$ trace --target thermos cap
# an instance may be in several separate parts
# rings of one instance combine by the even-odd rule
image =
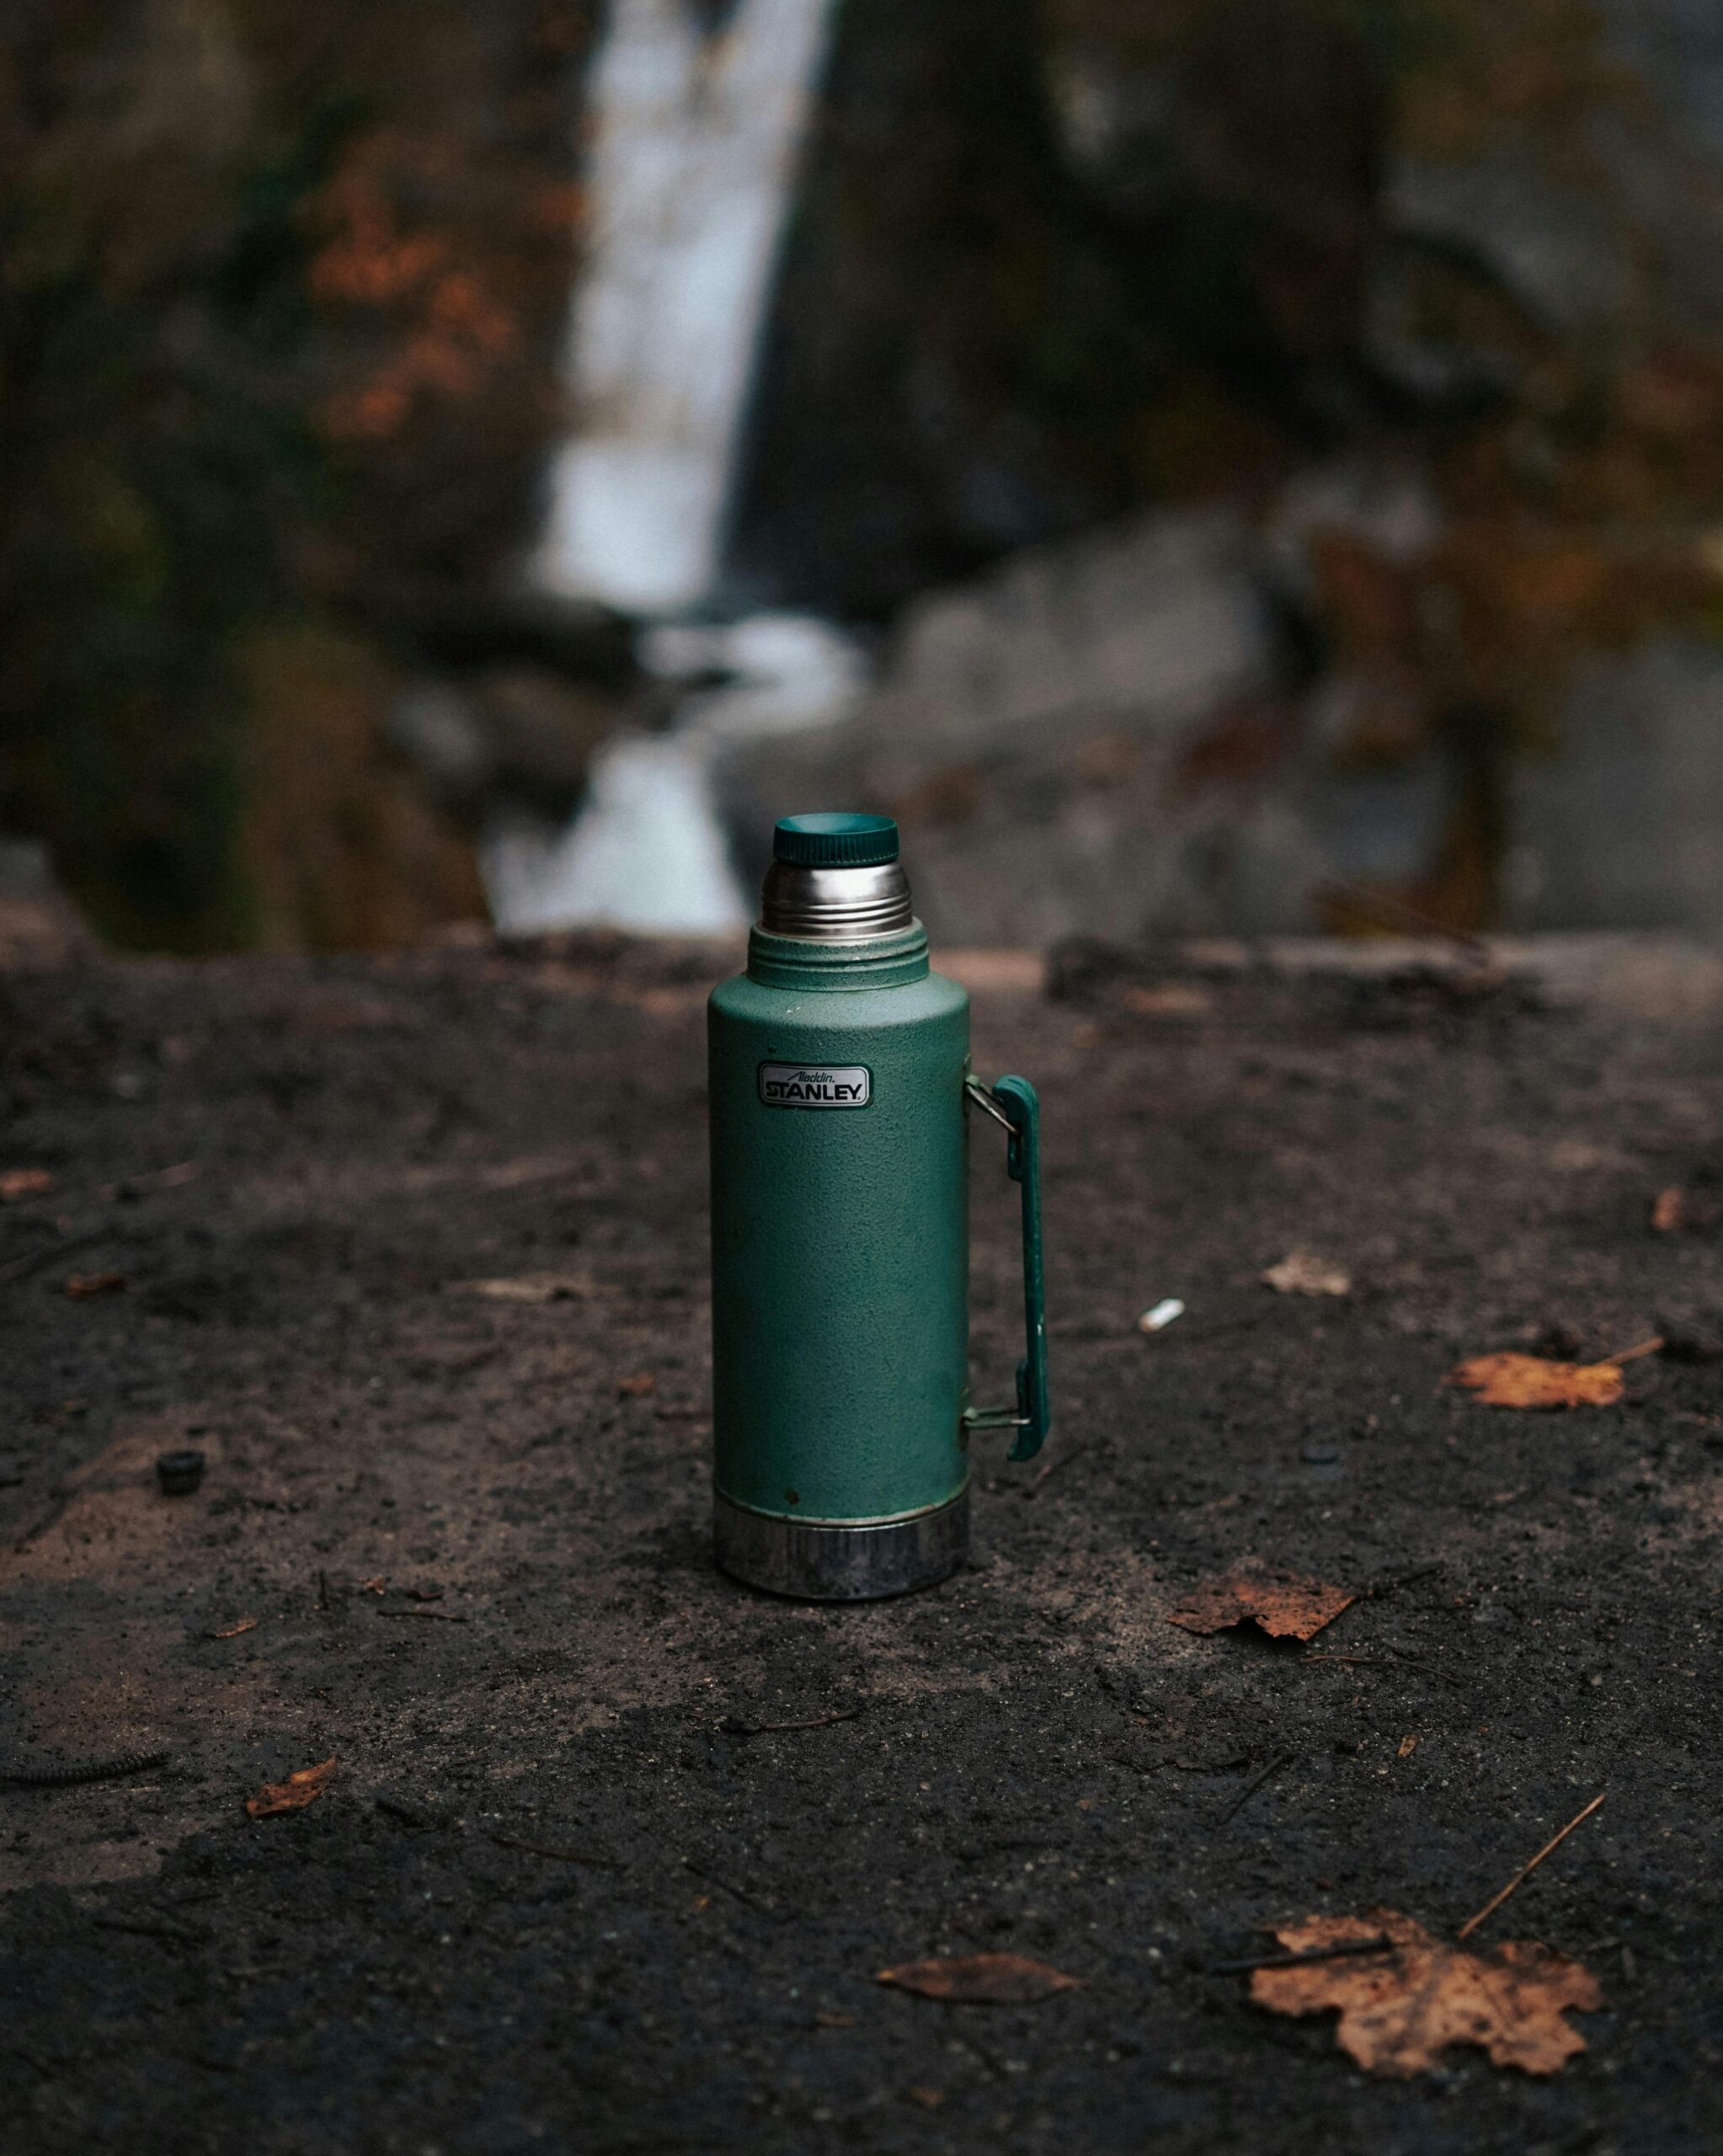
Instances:
[[[779,819],[775,827],[773,851],[776,861],[809,867],[874,867],[896,862],[899,851],[898,826],[890,817],[856,813],[824,812],[792,815]]]

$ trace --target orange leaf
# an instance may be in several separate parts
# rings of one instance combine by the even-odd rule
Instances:
[[[51,1172],[39,1169],[15,1169],[0,1172],[0,1203],[10,1203],[46,1193],[53,1187],[55,1179]]]
[[[1080,1987],[1081,1981],[1029,1958],[1011,1953],[985,1952],[968,1956],[931,1957],[878,1972],[877,1982],[947,2003],[1020,2005],[1032,2004]]]
[[[65,1283],[65,1294],[75,1299],[88,1299],[124,1291],[128,1284],[126,1276],[116,1271],[105,1271],[89,1274],[75,1273],[68,1277]]]
[[[1520,1353],[1503,1352],[1471,1358],[1450,1372],[1447,1381],[1473,1391],[1481,1404],[1514,1409],[1551,1409],[1614,1404],[1621,1396],[1624,1381],[1619,1364],[1612,1361],[1587,1365],[1547,1360]]]
[[[1189,1631],[1207,1636],[1253,1620],[1268,1636],[1310,1641],[1358,1598],[1347,1590],[1305,1576],[1272,1571],[1248,1564],[1199,1582],[1171,1615],[1170,1621]]]
[[[213,1640],[225,1640],[241,1636],[257,1627],[259,1620],[254,1617],[243,1618],[224,1628],[211,1631],[207,1636]]]
[[[1484,2049],[1493,2063],[1539,2075],[1553,2073],[1587,2043],[1565,2017],[1567,2010],[1593,2011],[1603,2004],[1600,1988],[1588,1970],[1534,1941],[1516,1941],[1480,1954],[1433,1939],[1416,1921],[1390,1909],[1376,1909],[1363,1918],[1315,1916],[1277,1929],[1275,1936],[1291,1951],[1311,1954],[1383,1936],[1391,1943],[1378,1952],[1340,1956],[1296,1968],[1259,1968],[1252,1974],[1251,1999],[1271,2011],[1293,2016],[1337,2009],[1336,2041],[1367,2073],[1406,2079],[1433,2068],[1447,2047],[1466,2042]]]
[[[1650,1214],[1650,1225],[1654,1231],[1665,1234],[1677,1231],[1683,1226],[1685,1216],[1685,1193],[1680,1186],[1671,1186],[1659,1191],[1653,1200]]]
[[[333,1756],[319,1764],[292,1772],[285,1782],[264,1785],[258,1796],[246,1800],[245,1810],[253,1820],[305,1808],[320,1796],[334,1776],[338,1762]]]

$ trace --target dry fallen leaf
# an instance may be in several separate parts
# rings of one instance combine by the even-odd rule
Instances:
[[[1514,1409],[1555,1409],[1584,1406],[1608,1406],[1619,1401],[1624,1384],[1621,1367],[1612,1360],[1589,1365],[1548,1360],[1516,1352],[1502,1352],[1471,1358],[1448,1373],[1448,1382],[1472,1391],[1481,1404]]]
[[[40,1169],[16,1169],[0,1172],[0,1203],[10,1203],[46,1193],[53,1187],[55,1178],[50,1171]]]
[[[1169,984],[1152,987],[1144,985],[1128,986],[1122,991],[1121,1000],[1125,1008],[1135,1014],[1155,1017],[1188,1017],[1205,1014],[1211,1007],[1211,998],[1202,990],[1184,985]]]
[[[1349,1273],[1301,1248],[1294,1251],[1262,1274],[1263,1282],[1279,1292],[1307,1295],[1342,1297],[1350,1294],[1352,1283]]]
[[[1409,1734],[1402,1737],[1397,1748],[1396,1756],[1402,1759],[1411,1758],[1416,1749],[1419,1740],[1416,1734]]]
[[[1269,1636],[1309,1641],[1358,1598],[1352,1592],[1310,1577],[1247,1564],[1199,1582],[1171,1614],[1170,1621],[1189,1631],[1207,1636],[1253,1620]]]
[[[73,1273],[65,1282],[65,1294],[75,1299],[90,1299],[124,1291],[128,1284],[126,1276],[116,1271],[105,1271],[88,1274]]]
[[[1459,2042],[1477,2045],[1497,2064],[1540,2075],[1553,2073],[1587,2043],[1565,2017],[1567,2010],[1593,2011],[1602,2004],[1601,1988],[1588,1970],[1534,1941],[1515,1941],[1479,1953],[1432,1938],[1416,1920],[1390,1909],[1376,1909],[1362,1918],[1314,1916],[1277,1929],[1276,1938],[1292,1952],[1319,1952],[1381,1936],[1392,1942],[1379,1952],[1340,1956],[1296,1968],[1258,1968],[1251,1977],[1251,2000],[1272,2011],[1294,2016],[1338,2009],[1337,2041],[1368,2073],[1405,2079],[1434,2068],[1445,2047]]]
[[[1080,1987],[1081,1981],[1032,1959],[1006,1952],[984,1952],[968,1956],[931,1957],[878,1972],[877,1981],[927,1998],[949,2003],[1020,2005],[1032,2004]]]
[[[305,1808],[322,1795],[335,1774],[337,1761],[333,1756],[319,1764],[291,1773],[285,1782],[264,1785],[258,1796],[246,1800],[245,1810],[253,1820]]]
[[[617,1390],[619,1396],[628,1397],[637,1397],[650,1394],[655,1388],[655,1375],[648,1372],[626,1376],[618,1380]]]
[[[589,1297],[595,1291],[590,1274],[540,1274],[506,1278],[475,1279],[450,1283],[454,1291],[475,1294],[493,1300],[537,1304]]]
[[[1684,1224],[1685,1205],[1683,1191],[1680,1186],[1671,1186],[1660,1190],[1653,1199],[1650,1214],[1650,1225],[1654,1232],[1672,1233],[1680,1230]]]
[[[254,1617],[243,1618],[227,1627],[211,1631],[207,1636],[213,1640],[225,1640],[238,1636],[257,1628],[259,1620]]]

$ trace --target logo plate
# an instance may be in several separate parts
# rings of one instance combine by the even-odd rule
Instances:
[[[804,1108],[856,1108],[867,1106],[871,1097],[871,1072],[867,1067],[776,1063],[762,1063],[758,1070],[759,1097],[765,1105]]]

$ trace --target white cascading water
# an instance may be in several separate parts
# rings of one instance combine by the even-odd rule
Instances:
[[[717,26],[693,0],[615,0],[590,79],[587,249],[573,310],[568,366],[576,429],[552,465],[550,514],[531,570],[539,588],[562,597],[595,598],[635,615],[670,622],[712,599],[718,579],[724,522],[779,244],[838,0],[734,0]],[[750,912],[728,860],[712,800],[710,762],[719,739],[836,718],[859,684],[859,664],[844,639],[823,623],[769,616],[718,631],[682,631],[701,644],[698,664],[730,664],[734,686],[690,696],[668,734],[618,737],[595,761],[584,803],[565,833],[501,822],[487,835],[482,864],[498,925],[517,931],[597,921],[656,931],[719,932],[744,925]],[[671,677],[685,671],[673,635],[648,661]]]

